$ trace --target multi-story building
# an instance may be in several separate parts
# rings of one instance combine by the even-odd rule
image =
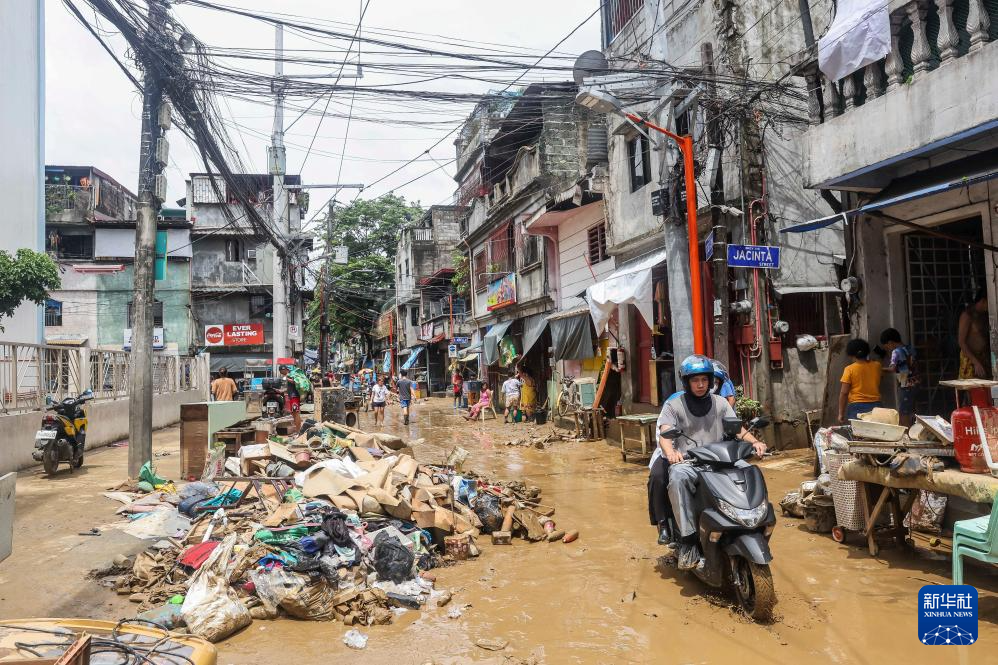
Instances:
[[[234,375],[263,376],[273,373],[273,277],[275,250],[260,231],[251,224],[243,207],[216,175],[217,191],[209,174],[191,174],[187,187],[187,213],[192,225],[191,231],[193,246],[191,286],[193,313],[200,347],[212,353],[212,372],[224,367]],[[235,174],[243,191],[252,193],[250,199],[263,221],[271,220],[273,201],[272,176],[264,174]],[[287,176],[285,181],[289,196],[288,211],[293,251],[302,252],[310,245],[301,234],[301,220],[306,208],[298,176]],[[292,270],[288,323],[302,328],[305,269]],[[301,337],[293,342],[298,353],[302,351]]]
[[[95,348],[130,349],[131,314],[134,286],[134,257],[137,197],[95,166],[46,166],[45,202],[46,218],[46,251],[58,262],[62,288],[51,293],[45,309],[45,338],[48,343],[87,345]],[[191,227],[182,210],[164,209],[157,222],[157,265],[154,298],[154,350],[188,355],[193,346],[190,300]]]
[[[839,215],[782,226],[787,245],[828,229],[845,230],[848,273],[848,311],[855,334],[876,343],[883,329],[893,326],[916,351],[921,381],[915,392],[915,413],[949,415],[953,405],[953,391],[939,387],[938,381],[959,376],[961,363],[959,322],[964,311],[982,293],[986,298],[990,352],[977,350],[986,373],[995,376],[995,352],[998,347],[998,291],[995,286],[998,207],[998,91],[993,79],[998,67],[998,26],[993,3],[969,0],[946,3],[895,2],[888,2],[890,53],[841,78],[831,78],[817,65],[817,46],[806,50],[796,64],[808,82],[810,122],[804,137],[802,174],[806,186],[840,201]],[[885,403],[895,404],[894,380],[881,384]]]
[[[831,214],[832,207],[819,193],[804,189],[803,131],[808,123],[803,80],[793,79],[789,59],[806,46],[797,6],[753,3],[693,3],[614,0],[603,4],[603,51],[611,74],[597,72],[584,80],[583,88],[612,92],[628,110],[680,135],[692,136],[698,224],[693,230],[703,280],[692,285],[682,156],[673,142],[654,130],[647,134],[619,115],[609,115],[607,210],[607,252],[616,259],[616,271],[589,290],[590,300],[600,301],[615,339],[627,351],[628,369],[622,387],[625,409],[654,409],[676,388],[675,363],[694,350],[693,292],[702,292],[704,351],[723,361],[745,394],[763,403],[778,425],[770,437],[776,444],[802,433],[803,412],[821,405],[828,361],[827,338],[844,329],[839,283],[844,263],[841,233],[825,231],[787,242],[777,231],[789,220],[806,220]],[[782,254],[778,268],[763,269],[728,266],[729,244],[779,246]],[[795,340],[809,334],[819,339],[818,348],[799,352]],[[822,2],[811,14],[827,17],[828,3]],[[619,288],[640,278],[640,289]]]
[[[452,290],[449,281],[454,272],[452,255],[460,240],[460,222],[467,210],[461,206],[434,205],[412,226],[403,229],[400,234],[395,260],[396,283],[395,320],[398,324],[393,336],[401,367],[410,370],[410,377],[426,387],[427,392],[444,391],[447,384],[448,346],[453,338],[468,330],[463,325],[464,302],[459,300],[457,322],[451,316]],[[442,301],[448,301],[448,310],[444,311]]]
[[[587,166],[605,158],[605,140],[591,141],[605,135],[605,120],[574,103],[577,87],[574,83],[531,84],[518,95],[502,98],[500,106],[480,106],[469,118],[457,144],[457,200],[470,203],[470,210],[462,229],[462,240],[470,265],[471,296],[468,315],[475,332],[474,348],[481,351],[479,373],[495,387],[511,371],[514,360],[534,373],[543,394],[545,381],[550,377],[552,347],[554,360],[588,358],[595,356],[588,313],[575,311],[569,324],[582,328],[584,343],[572,351],[552,340],[547,317],[577,294],[564,292],[558,277],[563,258],[559,251],[579,253],[579,247],[557,249],[556,237],[532,228],[556,228],[555,218],[544,216],[599,200],[600,190],[587,175]],[[598,219],[586,218],[594,226]]]

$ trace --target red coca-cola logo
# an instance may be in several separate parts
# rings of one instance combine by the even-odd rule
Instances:
[[[208,344],[222,344],[224,335],[222,326],[211,326],[206,328],[205,335],[205,339]]]

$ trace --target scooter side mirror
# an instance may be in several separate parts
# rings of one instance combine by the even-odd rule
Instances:
[[[92,390],[88,389],[79,395],[78,398],[81,401],[87,401],[91,400],[95,398],[95,396]]]
[[[727,438],[735,438],[741,432],[743,425],[742,420],[737,417],[725,417],[723,420],[723,429],[724,433]]]
[[[46,406],[50,406],[54,404],[54,400],[52,396],[50,395],[46,395],[45,398],[45,402]]]
[[[758,416],[750,421],[748,425],[748,429],[752,431],[764,428],[770,424],[769,419],[764,416]]]
[[[674,427],[662,432],[660,432],[660,436],[669,439],[675,439],[682,436],[683,432],[680,428]]]

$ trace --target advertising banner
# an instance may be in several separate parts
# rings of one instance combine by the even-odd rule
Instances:
[[[264,328],[262,323],[251,323],[247,324],[214,324],[206,325],[204,339],[206,346],[232,346],[257,345],[265,343]]]
[[[516,303],[516,273],[510,273],[488,284],[487,289],[487,309],[491,311],[505,307]]]

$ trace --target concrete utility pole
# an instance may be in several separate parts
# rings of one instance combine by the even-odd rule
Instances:
[[[137,220],[134,262],[134,289],[131,313],[131,359],[129,369],[129,441],[128,472],[130,478],[137,478],[142,466],[152,459],[152,404],[153,314],[155,275],[155,251],[158,209],[161,202],[155,195],[155,179],[160,170],[156,161],[156,141],[160,137],[159,114],[162,98],[162,92],[159,81],[147,70],[144,75],[143,110],[141,130]],[[150,25],[155,26],[164,24],[166,4],[161,0],[149,0]],[[147,33],[146,39],[154,49],[153,36]]]
[[[726,260],[727,224],[722,222],[720,206],[724,204],[724,194],[721,152],[723,139],[715,95],[715,70],[712,44],[708,42],[702,45],[701,56],[707,79],[707,132],[710,157],[716,154],[717,168],[709,185],[710,191],[711,216],[713,239],[713,255],[711,261],[711,269],[714,297],[713,326],[713,358],[728,366],[729,362],[729,353],[728,338],[730,325],[729,318],[728,272]]]
[[[277,23],[275,39],[275,102],[273,132],[269,158],[270,172],[273,177],[273,190],[272,221],[278,237],[288,239],[290,232],[287,210],[288,206],[288,198],[284,183],[284,177],[286,165],[286,153],[284,143],[284,107],[283,58],[283,25]],[[284,263],[279,253],[275,253],[273,275],[273,376],[279,376],[279,359],[288,355],[287,350],[288,327],[287,288],[284,278]]]
[[[324,246],[324,251],[327,255],[320,270],[320,277],[317,285],[320,290],[320,332],[319,365],[324,372],[328,366],[329,352],[329,329],[327,308],[328,304],[326,300],[327,292],[326,286],[327,268],[331,259],[330,255],[332,238],[334,226],[335,202],[331,202],[328,209],[326,221],[326,236]]]

